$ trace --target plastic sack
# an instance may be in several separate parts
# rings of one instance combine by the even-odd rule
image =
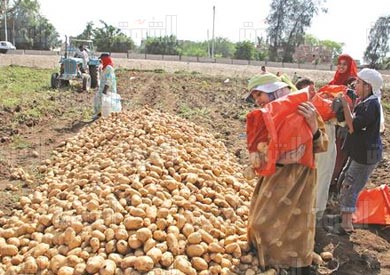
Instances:
[[[341,95],[345,98],[351,109],[353,109],[354,100],[356,99],[355,93],[346,86],[342,85],[325,85],[318,90],[316,94],[311,101],[324,121],[327,121],[333,118],[337,117],[338,121],[344,121],[344,117],[342,108],[337,111],[334,108],[334,101],[337,97]]]
[[[323,121],[327,121],[331,119],[336,117],[336,115],[333,110],[332,107],[332,100],[322,97],[320,94],[316,93],[311,100],[317,111],[320,115],[323,120]]]
[[[108,93],[106,94],[102,94],[102,115],[103,117],[107,117],[109,116],[111,112],[120,112],[122,108],[121,103],[121,98],[119,94],[115,93]]]
[[[363,190],[359,195],[357,201],[356,210],[353,216],[353,222],[359,224],[375,224],[390,225],[390,187],[384,184],[378,187],[371,189]]]
[[[305,145],[305,153],[298,162],[309,167],[314,168],[312,132],[304,117],[297,113],[297,108],[299,104],[308,100],[309,96],[307,90],[296,92],[275,100],[265,105],[265,107],[251,112],[247,115],[247,144],[249,152],[257,152],[257,145],[261,142],[266,142],[268,146],[266,154],[268,160],[265,166],[260,169],[255,169],[256,173],[263,176],[272,175],[276,170],[276,164],[280,157],[284,153],[295,150],[301,145]]]

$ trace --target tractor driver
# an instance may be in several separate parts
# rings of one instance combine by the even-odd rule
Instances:
[[[89,58],[87,50],[85,49],[83,45],[80,45],[79,47],[79,51],[75,53],[75,57],[79,58],[83,58],[82,59],[83,62],[81,67],[80,70],[82,73],[86,73],[88,70],[88,66]]]

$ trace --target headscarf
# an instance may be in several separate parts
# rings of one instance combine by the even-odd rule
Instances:
[[[355,62],[352,57],[346,54],[343,54],[338,57],[338,64],[339,64],[341,60],[345,60],[347,63],[348,68],[346,72],[342,74],[337,70],[332,81],[328,83],[331,85],[347,85],[351,77],[356,79],[357,75],[357,66]]]
[[[296,90],[294,85],[289,80],[287,76],[281,78],[271,73],[263,73],[265,74],[255,75],[249,80],[248,87],[249,92],[244,95],[245,100],[252,100],[252,92],[255,90],[261,91],[267,94],[271,101],[281,97],[289,93],[292,86]]]
[[[102,56],[101,59],[103,65],[103,69],[104,69],[109,65],[113,66],[113,62],[110,56],[106,55],[104,56]]]

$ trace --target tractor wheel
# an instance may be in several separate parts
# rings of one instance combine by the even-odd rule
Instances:
[[[59,74],[57,73],[53,73],[51,76],[51,88],[56,89],[58,89],[60,84],[60,80],[58,78]]]
[[[61,78],[60,83],[60,87],[69,87],[70,85],[70,81],[68,80],[62,80]]]
[[[89,66],[89,72],[91,80],[91,88],[96,88],[98,85],[98,70],[97,66]]]
[[[88,91],[91,87],[91,79],[90,75],[86,74],[83,74],[82,77],[82,83],[83,83],[82,87],[84,91]]]

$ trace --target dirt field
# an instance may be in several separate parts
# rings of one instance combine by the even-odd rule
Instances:
[[[245,129],[245,116],[252,107],[242,101],[241,96],[245,90],[247,78],[257,72],[258,68],[215,64],[190,64],[175,62],[171,64],[151,61],[129,61],[125,64],[118,61],[118,66],[128,66],[134,70],[118,69],[117,74],[119,86],[118,90],[123,99],[123,109],[134,110],[142,106],[147,105],[162,111],[176,114],[206,128],[225,144],[241,163],[245,164],[247,160],[244,135]],[[51,70],[46,70],[48,83],[40,86],[39,91],[47,100],[48,111],[33,119],[28,116],[15,122],[15,118],[21,111],[32,106],[33,101],[25,100],[11,108],[5,108],[0,105],[0,186],[2,190],[0,194],[0,209],[6,214],[10,214],[13,208],[17,207],[17,202],[20,194],[30,192],[39,182],[40,175],[36,167],[49,156],[52,148],[61,145],[66,138],[74,135],[83,127],[88,127],[88,119],[91,114],[90,108],[94,92],[82,93],[77,92],[78,87],[56,91],[48,91],[48,84]],[[316,251],[332,250],[341,265],[337,274],[390,274],[390,229],[385,227],[369,226],[358,230],[350,236],[329,235],[320,228],[317,233],[316,244]],[[383,160],[372,177],[369,185],[390,184],[390,158],[388,152],[390,137],[388,130],[384,135],[385,154]],[[285,69],[284,72],[290,75],[295,71],[300,75],[309,76],[321,85],[333,76],[332,72],[319,72]],[[15,173],[15,168],[22,168],[31,177],[21,176]],[[384,104],[387,117],[390,115],[389,100],[384,96]],[[338,204],[329,206],[331,211],[336,211]],[[50,69],[51,59],[46,58],[47,66]],[[390,76],[386,76],[385,81],[390,84]],[[390,129],[390,123],[387,119],[387,129]],[[278,69],[269,69],[274,72]],[[390,92],[387,87],[386,92]]]

